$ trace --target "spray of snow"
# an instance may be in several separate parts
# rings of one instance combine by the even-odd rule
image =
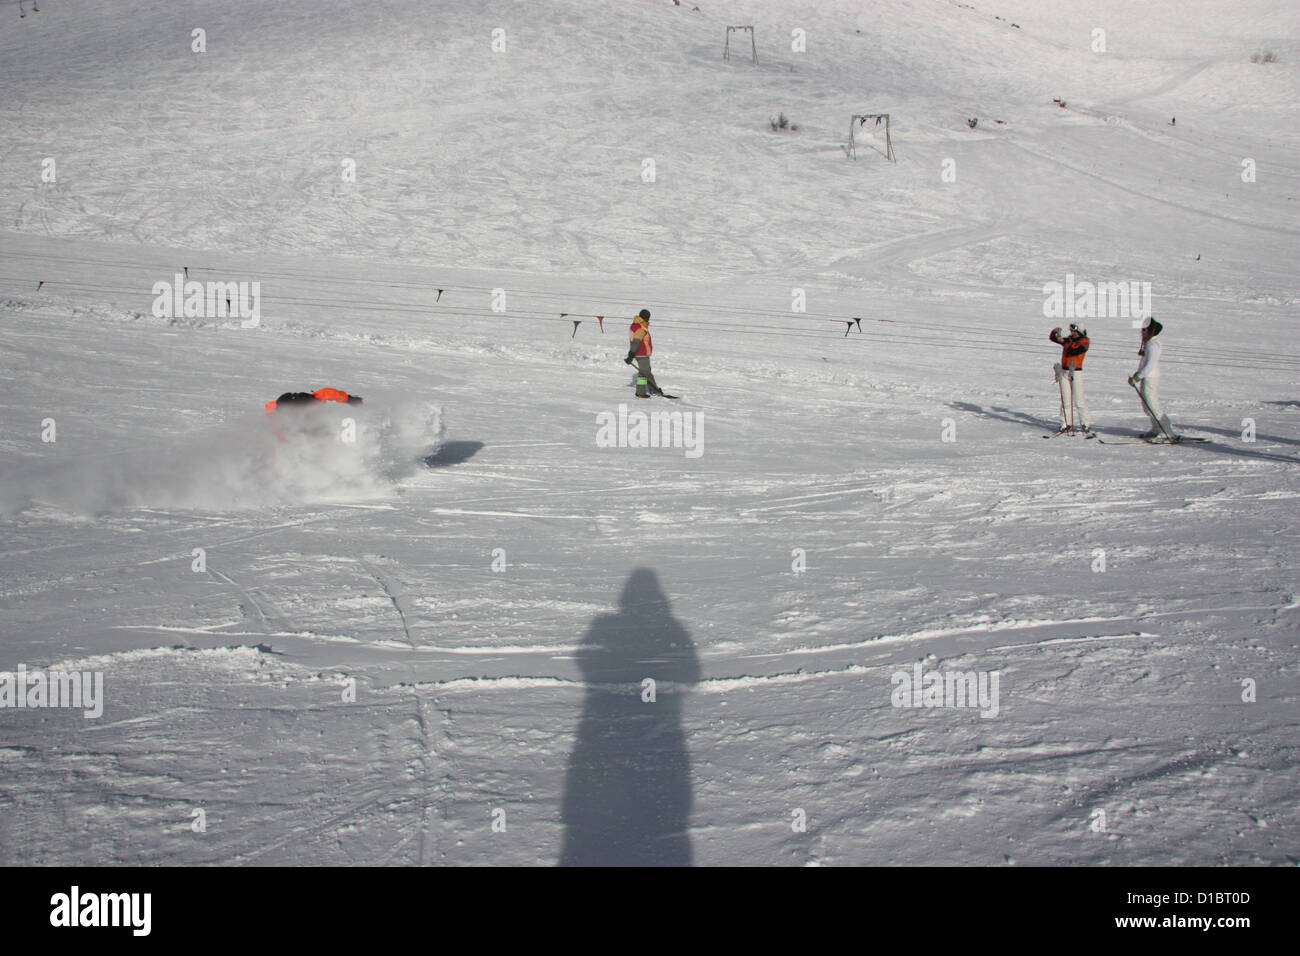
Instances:
[[[0,494],[0,513],[10,514],[43,505],[73,515],[92,516],[138,507],[211,511],[231,511],[329,501],[368,500],[394,495],[399,481],[425,468],[425,460],[436,451],[444,435],[441,408],[430,403],[368,403],[360,407],[327,403],[277,412],[273,420],[261,414],[249,415],[182,441],[153,443],[126,453],[86,456],[34,471],[5,483]]]

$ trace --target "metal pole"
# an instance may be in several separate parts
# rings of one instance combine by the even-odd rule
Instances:
[[[1067,418],[1065,406],[1064,389],[1064,384],[1061,377],[1064,373],[1064,368],[1058,365],[1058,371],[1056,377],[1060,399],[1060,407],[1062,427],[1064,429],[1067,424]]]

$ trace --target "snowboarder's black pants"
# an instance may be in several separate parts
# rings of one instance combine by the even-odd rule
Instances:
[[[645,377],[650,394],[658,393],[660,390],[651,370],[650,358],[647,356],[637,356],[635,360],[637,364],[638,374]]]

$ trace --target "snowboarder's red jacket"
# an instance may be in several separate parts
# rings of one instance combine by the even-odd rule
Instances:
[[[629,341],[631,346],[636,348],[635,357],[650,357],[653,349],[648,323],[638,317],[636,317],[629,328]]]
[[[1049,337],[1054,342],[1063,346],[1061,364],[1064,369],[1071,370],[1082,370],[1083,366],[1084,356],[1090,346],[1090,340],[1088,336],[1075,332],[1066,337],[1062,337],[1059,330],[1053,330]]]

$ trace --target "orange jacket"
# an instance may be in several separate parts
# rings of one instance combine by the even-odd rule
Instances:
[[[264,407],[266,414],[271,415],[277,408],[279,403],[283,402],[287,405],[301,404],[314,400],[322,402],[332,401],[351,404],[361,403],[361,399],[357,396],[352,396],[341,390],[330,387],[323,387],[311,393],[293,392],[287,392],[281,395],[278,399],[267,402]]]
[[[635,349],[635,357],[648,357],[652,354],[653,348],[648,323],[638,317],[632,323],[629,329],[629,338],[630,348]]]
[[[1083,366],[1084,356],[1090,345],[1089,336],[1073,333],[1067,337],[1063,337],[1059,332],[1053,331],[1049,337],[1054,342],[1063,346],[1061,362],[1062,367],[1067,370],[1082,370]]]

